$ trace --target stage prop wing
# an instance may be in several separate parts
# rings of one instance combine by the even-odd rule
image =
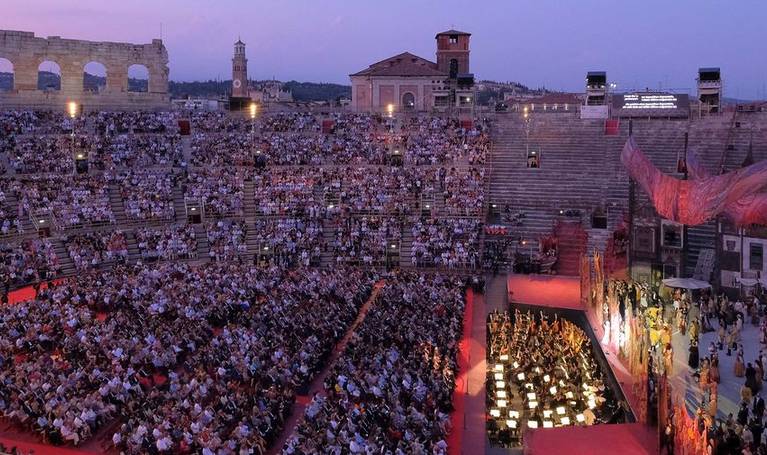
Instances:
[[[687,225],[699,225],[715,217],[744,197],[751,197],[767,184],[767,160],[723,175],[691,180],[680,180],[664,174],[642,153],[633,137],[629,137],[622,151],[621,160],[629,173],[649,196],[659,214],[667,219]]]
[[[762,224],[767,225],[767,193],[759,193],[746,196],[734,202],[725,208],[724,214],[738,226],[743,226],[753,224]],[[694,179],[702,179],[709,178],[711,175],[702,165],[697,154],[688,151],[686,160],[690,177]]]

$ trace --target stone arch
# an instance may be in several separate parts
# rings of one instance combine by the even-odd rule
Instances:
[[[15,69],[12,61],[9,59],[0,56],[0,92],[11,91],[15,89],[14,81],[15,75]]]
[[[416,107],[416,100],[415,95],[411,92],[405,92],[402,96],[402,100],[401,100],[403,111],[414,111]]]
[[[108,74],[106,66],[100,62],[95,60],[93,60],[84,65],[83,70],[83,91],[87,93],[102,93],[107,88],[107,78]]]
[[[150,70],[146,65],[139,63],[129,65],[127,73],[128,78],[127,91],[130,92],[148,92],[150,84]]]
[[[60,91],[61,89],[62,74],[61,67],[56,61],[49,59],[45,59],[38,66],[37,89],[45,91]]]

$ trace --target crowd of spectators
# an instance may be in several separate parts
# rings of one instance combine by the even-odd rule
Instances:
[[[254,235],[257,251],[255,252],[260,259],[283,267],[302,265],[304,266],[319,265],[325,246],[322,223],[314,220],[306,220],[298,218],[289,218],[276,220],[258,220],[255,225]]]
[[[478,220],[469,218],[446,219],[429,218],[416,221],[412,228],[411,262],[413,266],[441,267],[454,268],[465,267],[476,268],[479,260],[479,234],[480,224]]]
[[[133,232],[141,255],[142,259],[149,260],[169,260],[191,258],[195,258],[197,254],[197,241],[194,227],[190,225],[185,225],[181,226],[169,226],[162,228],[140,228]]]
[[[92,268],[96,268],[104,263],[109,263],[114,261],[125,262],[128,258],[128,249],[126,239],[124,232],[120,230],[108,232],[80,233],[68,235],[64,241],[66,247],[69,255],[78,271],[86,270]]]
[[[10,180],[0,180],[0,202],[0,236],[6,236],[21,233],[23,230],[22,225],[18,217],[18,213],[8,202],[8,197],[11,193],[13,185]],[[8,196],[4,190],[4,189],[8,191]]]
[[[335,362],[324,384],[324,392],[314,396],[305,413],[304,419],[283,449],[283,454],[330,453],[420,453],[447,454],[446,436],[450,429],[449,413],[452,409],[452,393],[455,387],[457,345],[461,335],[464,305],[464,286],[460,279],[446,276],[402,273],[387,278],[386,283],[360,326],[355,332],[341,357]]]
[[[387,264],[387,258],[399,260],[400,245],[403,225],[403,221],[394,217],[368,216],[347,218],[335,228],[335,237],[331,246],[336,264],[380,265]]]
[[[119,172],[111,179],[118,185],[123,202],[126,216],[130,220],[173,220],[175,215],[173,191],[176,181],[175,175],[165,170],[150,170],[132,169],[125,172]]]
[[[45,239],[26,240],[13,244],[0,244],[0,283],[3,287],[6,294],[11,286],[17,286],[46,280],[55,276],[60,272],[59,260],[51,242]]]
[[[31,176],[19,181],[19,203],[27,216],[49,215],[53,217],[62,228],[71,228],[91,224],[113,223],[115,219],[110,203],[108,188],[103,178],[97,176],[79,175],[50,175],[46,176]]]
[[[118,422],[111,440],[117,449],[126,453],[263,453],[279,429],[298,388],[312,377],[336,341],[342,336],[371,290],[375,277],[365,271],[342,269],[333,270],[260,268],[235,262],[210,262],[197,268],[180,262],[153,266],[116,267],[112,272],[91,272],[41,291],[35,300],[0,307],[0,325],[9,329],[0,340],[0,411],[11,421],[41,434],[48,443],[78,445],[111,422]]]
[[[244,205],[244,180],[248,172],[233,168],[206,168],[196,170],[189,173],[186,183],[185,194],[186,198],[201,202],[204,206],[205,214],[215,218],[229,216],[242,216]]]
[[[207,238],[209,245],[209,255],[211,259],[220,260],[230,260],[236,257],[247,253],[246,237],[248,229],[247,224],[241,221],[223,220],[219,220],[208,223],[207,228]]]

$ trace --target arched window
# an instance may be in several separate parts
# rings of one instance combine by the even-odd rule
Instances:
[[[100,93],[106,88],[106,77],[107,75],[106,68],[103,64],[93,61],[88,63],[84,66],[83,83],[83,91],[86,92]]]
[[[148,92],[149,82],[149,72],[146,66],[139,64],[133,64],[128,69],[128,92]]]
[[[4,58],[0,58],[0,92],[10,91],[14,89],[14,67],[11,61]]]
[[[38,68],[38,77],[37,86],[38,90],[53,91],[57,91],[61,89],[61,70],[59,65],[55,61],[46,60],[41,63]]]
[[[412,92],[407,92],[403,95],[402,100],[402,105],[404,110],[407,111],[411,111],[415,110],[415,97]]]

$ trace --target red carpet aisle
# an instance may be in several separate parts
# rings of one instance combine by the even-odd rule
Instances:
[[[311,401],[312,397],[316,392],[323,396],[325,395],[323,384],[332,367],[344,350],[356,328],[361,324],[380,291],[385,285],[385,281],[381,280],[374,287],[373,291],[368,299],[361,308],[355,320],[348,329],[345,335],[336,345],[330,357],[325,364],[324,368],[314,379],[310,385],[307,395],[297,396],[290,415],[286,421],[281,433],[267,454],[274,455],[281,453],[284,444],[293,433],[295,429],[303,417],[305,409]]]
[[[463,337],[459,344],[458,361],[458,374],[456,380],[456,387],[454,391],[453,398],[454,411],[450,414],[452,430],[448,438],[449,454],[459,454],[464,431],[465,396],[468,390],[469,357],[470,353],[473,310],[475,295],[471,289],[466,292],[466,303],[464,316],[463,333]]]
[[[509,302],[521,303],[546,307],[583,310],[580,301],[580,277],[547,275],[528,275],[510,274],[508,278]]]

